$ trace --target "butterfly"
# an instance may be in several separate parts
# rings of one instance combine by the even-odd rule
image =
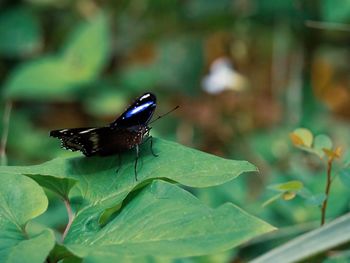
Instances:
[[[73,151],[81,151],[86,157],[95,156],[101,156],[118,155],[119,163],[120,166],[120,155],[128,150],[135,149],[136,155],[134,167],[135,178],[137,182],[137,165],[139,157],[139,146],[147,140],[151,140],[151,151],[154,156],[158,156],[153,151],[152,147],[153,143],[152,137],[150,134],[151,127],[149,125],[157,105],[157,100],[155,95],[149,92],[136,99],[115,121],[104,127],[91,127],[54,130],[50,132],[50,136],[60,139],[62,148]],[[156,120],[162,117],[160,115]]]

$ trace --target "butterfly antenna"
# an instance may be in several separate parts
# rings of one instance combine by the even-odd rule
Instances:
[[[179,108],[179,106],[177,106],[168,112],[164,114],[159,116],[155,119],[150,122],[149,124],[151,124],[162,118],[167,115],[171,113]]]

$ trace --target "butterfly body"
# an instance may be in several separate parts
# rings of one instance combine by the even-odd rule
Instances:
[[[139,150],[139,145],[149,138],[153,139],[149,134],[150,128],[148,125],[153,115],[156,105],[156,97],[151,93],[146,93],[138,98],[133,104],[128,107],[124,113],[108,126],[102,127],[95,127],[64,129],[54,130],[50,132],[50,136],[61,139],[61,146],[66,149],[73,151],[81,151],[86,157],[97,156],[119,155],[134,148],[136,149],[135,172],[135,178],[136,176],[136,169]]]

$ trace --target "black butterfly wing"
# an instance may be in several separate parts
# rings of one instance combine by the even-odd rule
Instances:
[[[81,128],[65,129],[55,130],[50,132],[50,136],[60,139],[62,147],[68,150],[75,151],[80,151],[86,156],[90,156],[98,154],[101,147],[99,142],[104,133],[110,128],[104,127],[100,128]]]

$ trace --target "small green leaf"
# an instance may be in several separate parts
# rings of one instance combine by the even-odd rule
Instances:
[[[310,197],[306,198],[306,204],[314,206],[321,206],[325,199],[327,198],[325,194],[324,193],[320,193],[320,194],[311,195]]]
[[[287,191],[283,193],[281,197],[282,197],[283,200],[288,201],[294,199],[296,195],[296,193],[291,191]]]
[[[3,262],[13,263],[18,262],[28,263],[43,262],[54,245],[54,233],[50,230],[46,229],[40,233],[31,235],[26,232],[26,225],[28,221],[40,215],[47,209],[48,201],[43,189],[36,184],[33,180],[24,176],[11,174],[2,173],[0,176],[0,257]]]
[[[303,188],[303,184],[302,182],[297,180],[293,180],[285,183],[277,184],[269,186],[267,187],[270,189],[281,192],[290,191],[298,191]]]
[[[13,8],[2,12],[0,16],[0,54],[7,57],[24,56],[29,54],[39,49],[41,45],[41,34],[39,24],[35,16],[28,9],[24,8]]]
[[[328,135],[321,134],[316,136],[314,142],[314,149],[321,158],[325,155],[324,151],[323,150],[325,149],[332,150],[333,143],[332,142]]]
[[[309,130],[305,128],[297,128],[299,129],[295,129],[291,135],[293,136],[291,137],[293,142],[296,146],[300,146],[311,147],[313,142],[313,135],[310,130]],[[297,139],[298,140],[293,140],[293,138]]]
[[[137,263],[137,257],[152,255],[171,257],[184,257],[210,254],[226,250],[238,245],[258,235],[271,231],[273,227],[246,213],[232,204],[226,204],[216,209],[210,208],[204,205],[196,198],[186,191],[175,185],[160,181],[155,181],[145,188],[135,197],[105,226],[82,242],[78,232],[72,233],[66,244],[69,250],[81,257],[85,257],[89,255],[106,255],[123,262],[123,258],[134,258]]]
[[[278,192],[281,192],[276,195],[275,195],[266,201],[264,202],[262,206],[264,207],[272,203],[281,198],[283,200],[288,201],[294,199],[294,198],[299,191],[303,189],[303,184],[301,181],[293,180],[295,181],[291,181],[284,183],[267,186],[269,187],[267,188]]]
[[[350,167],[345,167],[347,168],[343,168],[339,173],[339,177],[341,181],[345,186],[350,187]]]
[[[47,168],[45,163],[41,165],[25,166],[0,166],[0,172],[11,174],[22,174],[27,176],[33,179],[39,184],[44,187],[52,191],[57,194],[64,199],[68,197],[70,191],[77,181],[72,178],[67,178],[62,174],[56,173],[58,174],[51,175],[49,169],[46,173]],[[51,166],[50,169],[55,169],[55,167]]]
[[[69,193],[70,191],[76,183],[77,181],[73,179],[67,178],[62,178],[50,176],[45,176],[33,174],[27,174],[27,176],[28,176],[34,180],[40,185],[52,191],[64,199],[68,198]]]
[[[304,199],[306,204],[313,206],[321,206],[325,199],[326,199],[326,195],[324,193],[314,194],[308,189],[305,187],[300,190],[299,190],[297,194]]]

